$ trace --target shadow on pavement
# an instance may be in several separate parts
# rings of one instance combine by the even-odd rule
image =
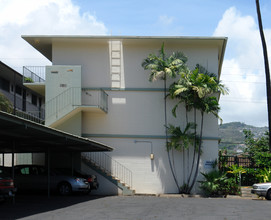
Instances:
[[[36,195],[32,194],[28,195],[20,194],[22,195],[16,195],[14,202],[10,201],[0,202],[0,219],[15,219],[22,218],[41,213],[59,209],[89,201],[98,199],[104,197],[98,196],[86,195],[76,194],[69,196],[51,195],[49,199],[47,195]]]

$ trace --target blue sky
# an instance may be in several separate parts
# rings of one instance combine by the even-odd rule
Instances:
[[[258,30],[255,0],[176,0],[170,1],[134,0],[40,0],[0,0],[0,60],[20,72],[23,65],[50,65],[49,61],[36,51],[22,39],[20,35],[44,35],[48,34],[61,35],[124,35],[153,36],[228,36],[228,41],[221,78],[230,90],[230,95],[221,98],[220,104],[222,109],[220,115],[225,122],[238,121],[257,126],[267,126],[265,80],[262,51]],[[263,23],[268,49],[271,50],[271,0],[260,0]]]
[[[134,0],[120,0],[116,1],[106,0],[95,1],[91,0],[73,0],[74,3],[80,6],[82,12],[89,12],[96,15],[97,19],[103,22],[110,32],[114,35],[186,35],[190,36],[193,35],[208,36],[212,35],[218,23],[227,9],[234,6],[244,15],[252,15],[256,20],[256,15],[255,0],[176,0],[172,1]],[[262,12],[263,20],[270,21],[271,13],[271,0],[261,0]],[[265,26],[269,28],[271,24],[266,22]]]

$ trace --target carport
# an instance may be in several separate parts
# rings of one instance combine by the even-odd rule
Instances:
[[[61,131],[47,127],[43,125],[12,115],[2,111],[0,111],[0,153],[4,154],[7,153],[12,153],[12,165],[13,169],[12,176],[14,179],[14,153],[44,153],[46,154],[48,170],[48,198],[50,195],[50,190],[49,186],[50,180],[50,155],[59,152],[87,152],[108,151],[112,151],[112,148],[108,146],[90,139],[84,138]]]

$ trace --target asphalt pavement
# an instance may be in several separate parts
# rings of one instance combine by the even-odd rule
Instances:
[[[162,220],[177,220],[181,219],[188,220],[248,220],[252,219],[271,220],[271,201],[254,198],[249,199],[233,198],[183,198],[180,196],[169,196],[165,195],[160,197],[154,196],[116,196],[100,197],[88,195],[75,195],[64,197],[55,195],[48,198],[44,194],[43,196],[31,195],[18,195],[15,199],[15,204],[9,203],[0,203],[0,219],[48,219],[52,220],[57,219],[62,219],[66,220],[75,219],[116,220],[143,220],[147,219]]]

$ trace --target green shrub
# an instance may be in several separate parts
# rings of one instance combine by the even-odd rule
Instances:
[[[204,195],[212,197],[215,196],[222,196],[222,195],[226,196],[230,194],[234,195],[239,194],[240,194],[240,188],[236,180],[236,176],[231,177],[227,176],[230,174],[223,172],[221,172],[217,170],[212,170],[211,172],[207,173],[200,173],[203,175],[204,179],[205,180],[199,181],[200,185],[200,188],[204,191]]]

